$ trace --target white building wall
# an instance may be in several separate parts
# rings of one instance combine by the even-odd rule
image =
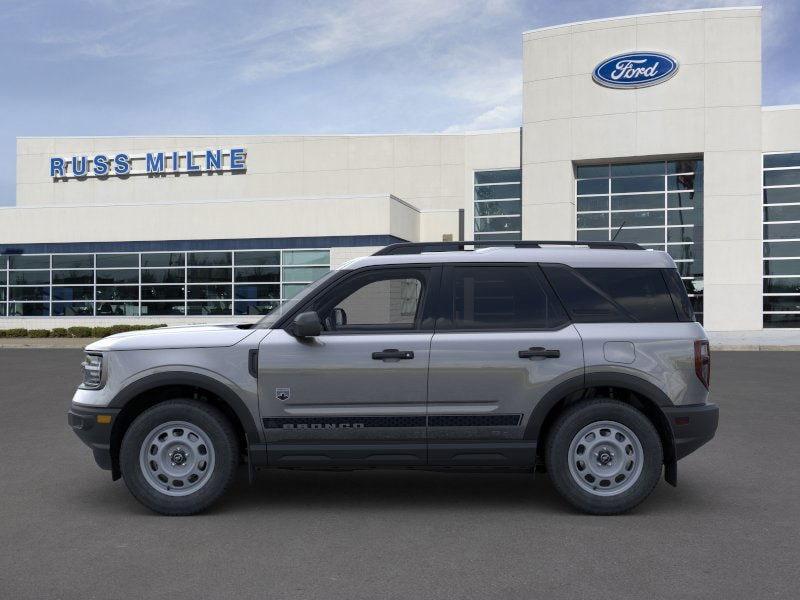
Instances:
[[[576,236],[574,162],[641,159],[694,154],[703,156],[705,168],[705,324],[710,330],[761,329],[761,211],[760,188],[761,156],[761,10],[757,8],[687,11],[602,20],[542,29],[524,34],[523,238],[572,239]],[[596,84],[591,75],[596,65],[612,55],[635,50],[664,52],[678,59],[680,68],[676,76],[656,86],[638,89],[609,89]]]
[[[800,152],[800,105],[792,105],[790,106],[781,106],[763,107],[762,112],[762,149],[764,153],[773,152]]]
[[[110,217],[130,212],[134,206],[146,207],[156,223],[176,224],[162,219],[160,214],[168,205],[251,200],[385,196],[392,194],[418,210],[422,224],[407,223],[405,239],[439,241],[446,233],[458,239],[458,209],[467,209],[466,229],[471,237],[473,171],[477,169],[519,167],[519,130],[457,134],[304,136],[216,136],[77,138],[19,138],[17,144],[17,208],[126,206],[116,211],[107,208]],[[65,157],[121,152],[140,154],[149,151],[195,150],[240,147],[247,149],[247,169],[245,173],[117,177],[58,180],[49,177],[49,159],[54,156]],[[327,224],[344,231],[350,228],[349,220],[360,216],[344,209]],[[285,222],[285,236],[294,236],[293,222]],[[213,237],[237,237],[234,233]],[[268,230],[269,224],[258,220]],[[169,239],[178,239],[174,232]]]
[[[101,242],[134,241],[239,239],[299,237],[390,235],[411,241],[419,240],[419,210],[392,196],[374,195],[368,196],[193,202],[143,205],[118,205],[0,208],[0,219],[3,229],[3,243]]]

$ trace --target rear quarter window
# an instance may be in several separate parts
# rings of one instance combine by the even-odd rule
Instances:
[[[590,269],[578,269],[579,273],[625,309],[639,322],[676,322],[678,318],[668,287],[660,269],[604,268],[592,268]]]
[[[667,280],[661,269],[621,268],[591,268],[575,269],[562,265],[542,265],[545,273],[575,322],[674,322],[685,319],[679,318]]]

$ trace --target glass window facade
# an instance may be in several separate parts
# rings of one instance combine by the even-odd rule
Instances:
[[[506,169],[504,170],[478,171],[474,172],[474,241],[521,240],[521,169]]]
[[[800,153],[764,154],[763,164],[763,327],[768,328],[800,328]]]
[[[0,255],[0,316],[97,316],[120,317],[137,316],[264,315],[283,299],[291,298],[307,285],[330,271],[330,251],[326,249],[256,250],[123,253]]]
[[[697,319],[702,322],[703,307],[703,161],[699,159],[581,165],[576,166],[577,239],[584,241],[603,241],[612,240],[638,243],[644,247],[667,251],[673,257],[689,294]]]

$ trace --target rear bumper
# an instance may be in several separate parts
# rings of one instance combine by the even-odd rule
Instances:
[[[67,415],[68,423],[81,441],[92,449],[96,463],[103,469],[112,470],[112,462],[110,450],[110,442],[113,425],[120,411],[119,409],[99,408],[77,406],[73,404]],[[111,418],[109,423],[99,423],[97,417],[101,415],[107,415]]]
[[[676,457],[678,460],[693,452],[713,438],[717,430],[719,415],[719,409],[717,405],[711,403],[700,405],[694,405],[665,408],[664,412],[668,419],[673,433]]]

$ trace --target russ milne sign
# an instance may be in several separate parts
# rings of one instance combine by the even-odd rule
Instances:
[[[663,82],[675,75],[678,69],[678,64],[675,59],[663,53],[649,52],[631,52],[611,57],[596,66],[593,72],[593,80],[600,85],[611,88],[640,88],[655,85]]]
[[[119,177],[133,175],[159,175],[186,173],[242,172],[246,170],[246,148],[232,148],[227,150],[218,149],[199,151],[148,152],[140,155],[130,155],[126,153],[117,153],[112,155],[100,154],[89,156],[51,157],[49,164],[50,177],[57,179]]]

